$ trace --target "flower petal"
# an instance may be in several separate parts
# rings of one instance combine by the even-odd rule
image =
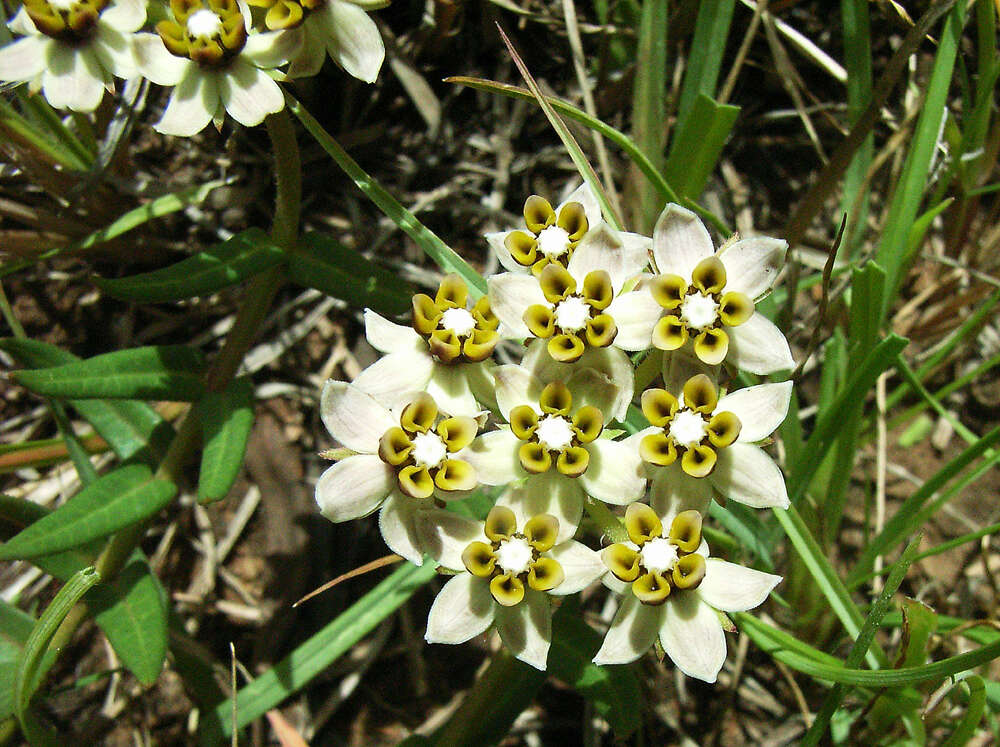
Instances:
[[[195,64],[191,60],[173,55],[166,49],[159,35],[151,33],[138,33],[133,36],[132,47],[140,73],[149,80],[161,86],[173,86],[178,84],[184,76],[186,71]],[[214,111],[215,103],[210,108]]]
[[[745,611],[755,608],[764,602],[772,590],[783,580],[781,576],[773,575],[745,567],[716,558],[709,558],[706,562],[706,573],[697,590],[704,602],[719,610],[728,612]]]
[[[371,454],[377,453],[380,439],[388,429],[398,425],[397,421],[392,417],[387,408],[381,405],[371,396],[352,384],[340,381],[328,380],[324,386],[321,396],[321,417],[331,435],[344,446],[354,451]]]
[[[485,237],[489,246],[497,257],[501,265],[508,271],[513,273],[526,274],[529,270],[515,261],[505,243],[506,238],[512,231],[503,231],[501,232],[492,232],[485,235]]]
[[[426,511],[422,511],[417,519],[417,525],[427,553],[433,557],[437,563],[448,569],[459,571],[464,569],[462,553],[472,541],[488,541],[483,530],[483,523],[443,509],[432,509]]]
[[[736,368],[761,375],[794,368],[795,364],[787,340],[778,328],[759,312],[755,312],[744,324],[726,330],[729,335],[729,349],[726,360]]]
[[[662,624],[666,604],[656,607],[642,604],[630,591],[626,589],[620,606],[600,648],[592,660],[597,665],[626,664],[639,658],[652,646]]]
[[[315,15],[311,13],[300,27],[303,38],[297,55],[292,61],[287,71],[287,77],[292,78],[311,77],[319,73],[327,56],[325,41],[324,24],[318,24],[314,21]]]
[[[415,565],[422,565],[426,546],[424,529],[418,518],[423,514],[422,505],[433,505],[429,503],[411,499],[397,492],[392,492],[383,504],[378,518],[380,531],[387,546],[394,552]]]
[[[663,310],[647,291],[632,291],[616,297],[606,311],[614,320],[618,331],[613,343],[617,347],[630,351],[646,350],[650,345],[652,331]]]
[[[558,214],[561,208],[566,204],[570,202],[578,202],[584,207],[584,211],[588,220],[589,227],[593,228],[603,221],[602,211],[594,191],[588,183],[584,182],[573,190],[557,207],[555,212]]]
[[[48,67],[42,73],[43,94],[50,105],[56,108],[66,108],[81,112],[92,112],[100,103],[105,93],[105,83],[111,83],[111,76],[102,69],[96,57],[88,46],[72,48],[62,44],[49,45]]]
[[[366,392],[392,410],[408,402],[414,392],[425,390],[434,368],[434,362],[429,353],[415,350],[395,352],[383,357],[360,373],[351,384]]]
[[[345,458],[331,466],[320,477],[315,488],[315,498],[322,514],[334,523],[363,517],[373,512],[392,490],[394,483],[394,472],[376,455],[363,454]]]
[[[327,48],[332,59],[349,74],[370,84],[376,80],[385,56],[384,45],[375,22],[361,9],[349,3],[338,0],[328,0],[325,18],[328,37]]]
[[[681,592],[672,595],[664,605],[665,609],[664,620],[659,632],[659,638],[664,650],[678,668],[686,675],[710,683],[714,682],[725,661],[727,650],[725,636],[717,613],[694,592]]]
[[[521,364],[544,384],[553,381],[566,381],[570,376],[570,385],[574,398],[574,404],[584,404],[580,388],[574,381],[575,372],[592,368],[604,376],[604,381],[612,383],[613,389],[602,388],[600,399],[605,400],[602,404],[587,401],[602,410],[606,422],[624,419],[634,394],[634,371],[628,356],[620,349],[615,347],[599,348],[588,348],[577,362],[570,364],[561,363],[552,359],[547,353],[545,340],[536,340],[529,345]],[[593,399],[598,394],[595,389],[586,394]]]
[[[137,31],[144,23],[146,19],[146,4],[140,0],[114,0],[100,15],[99,23],[120,32],[129,33]]]
[[[565,576],[563,582],[549,592],[554,595],[566,595],[575,593],[588,586],[602,576],[608,569],[604,564],[599,553],[580,543],[573,540],[569,540],[556,545],[545,554],[556,560],[563,569]]]
[[[786,241],[770,237],[762,236],[742,239],[720,250],[719,257],[726,269],[727,282],[725,290],[745,293],[751,299],[756,301],[769,293],[783,264],[788,245]]]
[[[669,203],[659,217],[653,232],[652,249],[658,272],[662,274],[674,274],[682,276],[686,280],[690,280],[694,267],[702,260],[714,254],[714,246],[708,231],[696,214],[676,204]]]
[[[278,84],[264,72],[238,56],[223,75],[218,77],[220,97],[227,111],[236,121],[248,127],[252,127],[261,123],[267,115],[281,111],[284,107],[284,96]]]
[[[277,31],[257,32],[248,34],[247,41],[240,55],[240,59],[256,67],[266,69],[273,69],[296,57],[303,42],[304,33],[298,29]]]
[[[763,384],[745,388],[723,396],[718,402],[715,412],[731,411],[740,420],[741,428],[738,440],[742,442],[754,442],[762,440],[775,431],[787,415],[792,389],[792,381]]]
[[[637,275],[648,262],[648,255],[644,245],[632,239],[624,241],[621,234],[603,222],[591,228],[577,247],[569,261],[567,269],[580,285],[588,273],[595,270],[604,270],[608,272],[613,290],[617,294],[627,280]]]
[[[419,334],[412,327],[397,324],[392,322],[367,307],[364,311],[364,321],[367,341],[379,351],[387,354],[404,350],[420,350],[425,346]]]
[[[495,604],[489,592],[488,583],[467,573],[462,573],[450,579],[439,592],[430,609],[425,636],[425,640],[430,643],[456,644],[465,642],[482,633],[489,627],[493,620]]]
[[[544,473],[530,476],[521,487],[513,489],[505,500],[519,517],[529,518],[538,514],[547,513],[555,516],[559,523],[556,543],[564,542],[575,535],[582,517],[584,497],[583,491],[577,480],[565,477],[553,469]]]
[[[536,668],[544,671],[551,642],[551,603],[545,593],[526,588],[525,599],[520,603],[510,607],[496,605],[495,622],[500,636],[507,648],[520,660]]]
[[[498,411],[504,420],[509,420],[510,411],[519,405],[528,405],[539,411],[538,403],[544,384],[528,370],[520,365],[508,364],[497,366],[493,371],[495,382]]]
[[[771,458],[760,448],[751,444],[737,442],[719,451],[716,468],[708,478],[722,495],[755,508],[788,507],[789,503],[784,479],[780,470]]]
[[[44,71],[48,64],[49,46],[59,44],[54,40],[42,35],[30,35],[16,40],[0,49],[0,81],[21,82],[31,80]]]
[[[518,447],[522,442],[509,430],[500,430],[484,434],[476,438],[463,453],[463,459],[473,466],[480,483],[488,485],[504,485],[514,480],[525,477],[527,473],[521,467],[518,457]]]
[[[180,136],[191,136],[201,131],[212,119],[220,105],[220,99],[215,73],[204,74],[196,64],[187,61],[183,76],[173,91],[166,110],[154,129],[164,134]],[[142,70],[146,76],[146,68]]]
[[[465,377],[476,400],[484,409],[493,410],[497,409],[495,386],[493,374],[496,365],[491,359],[477,363],[455,364],[463,368]]]
[[[139,71],[131,41],[130,36],[99,23],[95,33],[92,48],[103,68],[118,78],[128,79],[138,76]]]
[[[482,411],[472,391],[466,372],[469,366],[435,364],[425,389],[434,399],[442,411],[451,415],[464,415],[473,417]]]
[[[493,312],[501,322],[501,332],[504,336],[518,338],[529,337],[531,334],[521,317],[529,306],[536,304],[548,305],[537,280],[532,274],[505,273],[492,276],[488,279],[489,298]]]
[[[625,444],[600,438],[585,447],[590,454],[590,463],[586,472],[578,478],[587,492],[596,499],[616,505],[624,505],[638,498],[645,487],[646,479],[641,460],[637,452],[628,448]]]
[[[691,477],[684,472],[678,460],[672,464],[665,467],[655,469],[650,492],[650,505],[661,520],[668,528],[674,516],[682,511],[690,509],[696,510],[706,515],[713,496],[712,485],[708,480]]]

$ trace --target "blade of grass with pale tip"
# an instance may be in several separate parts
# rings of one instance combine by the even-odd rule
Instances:
[[[664,145],[666,113],[668,8],[667,0],[646,0],[642,5],[637,55],[633,88],[632,110],[633,134],[636,144],[649,160],[656,172],[663,172],[665,162]],[[639,185],[640,202],[639,213],[634,217],[640,219],[640,228],[644,233],[651,230],[664,204],[654,183],[647,182]]]

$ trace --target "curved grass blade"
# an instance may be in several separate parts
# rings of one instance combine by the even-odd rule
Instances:
[[[942,743],[941,747],[962,747],[970,743],[984,714],[986,702],[986,691],[984,679],[976,675],[972,675],[957,683],[953,689],[959,688],[964,684],[968,688],[969,694],[968,704],[965,712],[949,738]]]
[[[4,601],[0,601],[0,682],[10,683],[15,681],[23,649],[36,623],[34,618]],[[12,688],[0,686],[0,721],[15,714]]]
[[[200,502],[211,502],[224,498],[235,481],[243,461],[248,438],[254,421],[253,394],[252,380],[248,377],[239,377],[224,392],[208,392],[198,405],[203,428],[203,448],[198,490]]]
[[[200,399],[204,392],[201,375],[204,362],[201,352],[188,346],[150,346],[103,354],[88,359],[49,368],[12,372],[11,379],[38,394],[55,397],[82,398],[156,399],[178,401],[192,401]]]
[[[146,303],[168,302],[206,295],[239,283],[282,262],[287,257],[281,248],[272,243],[267,233],[258,228],[252,228],[165,268],[118,279],[94,278],[95,284],[111,296],[124,300]]]
[[[154,479],[151,470],[144,465],[128,465],[109,473],[87,486],[61,507],[30,525],[0,548],[0,560],[23,559],[59,553],[113,533],[158,512],[172,500],[177,491],[176,485],[166,480]]]

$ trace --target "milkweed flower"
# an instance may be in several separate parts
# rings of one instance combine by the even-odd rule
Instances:
[[[520,660],[544,671],[551,642],[551,603],[548,595],[565,595],[579,592],[606,572],[598,553],[573,540],[560,541],[558,521],[554,516],[542,514],[520,519],[512,508],[498,504],[492,508],[484,522],[477,522],[451,514],[434,523],[431,530],[436,533],[434,557],[442,566],[459,572],[446,583],[433,602],[429,613],[425,637],[428,642],[454,644],[465,642],[495,625],[506,647]]]
[[[424,293],[413,296],[413,318],[411,326],[397,325],[367,308],[364,316],[367,340],[377,349],[386,355],[358,375],[352,384],[391,407],[395,406],[413,392],[427,390],[446,413],[474,416],[493,400],[489,359],[500,338],[496,330],[498,323],[485,296],[472,304],[466,285],[457,274],[444,276],[433,299]]]
[[[715,682],[726,658],[727,649],[724,632],[717,610],[724,612],[745,611],[759,606],[782,579],[778,576],[746,568],[711,556],[702,536],[702,514],[692,509],[666,514],[662,520],[647,504],[633,503],[626,509],[625,524],[629,541],[611,545],[603,550],[602,559],[615,580],[608,582],[622,594],[622,603],[594,660],[597,664],[624,664],[640,658],[658,639],[665,653],[685,675],[711,683]]]
[[[782,263],[787,242],[766,236],[741,239],[726,244],[716,251],[706,228],[694,213],[675,204],[668,204],[658,219],[652,238],[652,250],[658,274],[646,283],[660,310],[651,338],[653,347],[669,352],[689,346],[701,361],[713,365],[727,361],[737,368],[757,374],[767,374],[795,366],[787,341],[774,324],[755,309],[755,303],[769,293]]]
[[[139,0],[27,0],[9,24],[9,29],[23,36],[0,49],[0,80],[17,83],[28,82],[32,91],[42,90],[47,101],[54,107],[83,112],[93,111],[100,103],[106,90],[114,91],[114,77],[131,78],[137,74],[131,46],[131,37],[144,23],[146,16],[145,4]]]
[[[251,32],[248,9],[236,0],[171,0],[172,19],[159,22],[156,27],[157,34],[137,34],[134,43],[135,55],[143,75],[155,83],[174,87],[162,119],[153,127],[160,133],[188,137],[199,132],[212,120],[220,127],[227,112],[238,122],[249,127],[259,125],[267,115],[284,109],[284,96],[273,76],[284,77],[274,69],[286,62],[296,53],[300,38],[278,32]]]
[[[652,425],[625,441],[633,446],[637,445],[638,453],[654,475],[653,495],[681,493],[700,496],[707,508],[713,489],[723,496],[756,508],[773,507],[788,508],[789,502],[784,479],[778,466],[756,443],[768,437],[785,418],[790,401],[792,382],[760,384],[720,396],[716,385],[703,373],[686,380],[679,398],[665,389],[651,388],[643,392],[641,400],[642,412]]]
[[[421,564],[426,545],[416,521],[420,513],[434,508],[434,499],[447,500],[463,497],[478,484],[475,472],[464,456],[479,427],[475,419],[468,417],[440,418],[437,406],[427,393],[418,394],[396,415],[350,383],[330,380],[324,386],[321,397],[321,418],[332,436],[346,448],[356,453],[335,463],[322,474],[316,485],[315,496],[322,514],[331,521],[340,522],[365,516],[380,508],[379,524],[382,535],[390,549],[417,565]]]

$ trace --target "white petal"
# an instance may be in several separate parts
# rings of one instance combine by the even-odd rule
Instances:
[[[772,590],[782,581],[782,577],[748,568],[716,558],[709,558],[706,562],[706,573],[697,591],[705,602],[717,609],[728,612],[746,611],[755,608],[764,602]]]
[[[726,269],[727,282],[725,290],[745,293],[752,300],[756,300],[767,294],[771,289],[783,264],[788,245],[784,240],[763,236],[742,239],[720,250],[719,257]]]
[[[616,411],[622,399],[631,395],[630,391],[625,390],[613,381],[605,374],[593,368],[581,368],[577,366],[577,370],[565,382],[573,397],[573,408],[578,409],[583,406],[588,405],[596,407],[604,414],[606,424],[613,419],[609,413]]]
[[[601,559],[600,553],[576,541],[570,540],[558,544],[545,554],[556,560],[563,569],[565,577],[562,583],[549,593],[556,595],[566,595],[575,593],[585,588],[602,576],[608,570]]]
[[[373,512],[391,491],[395,483],[394,471],[376,455],[363,454],[345,458],[328,468],[320,477],[316,485],[315,498],[322,514],[334,523],[363,517]]]
[[[483,523],[459,515],[450,511],[439,509],[433,509],[421,512],[417,519],[417,524],[427,553],[431,555],[437,563],[448,569],[459,571],[464,569],[462,554],[472,541],[488,542],[483,531]]]
[[[134,32],[141,28],[146,19],[146,4],[141,0],[114,0],[100,15],[100,24],[106,25],[115,30],[126,33]]]
[[[360,373],[353,381],[353,385],[366,392],[390,409],[395,408],[409,401],[413,393],[425,390],[434,368],[434,361],[429,353],[414,350],[392,353],[380,359]]]
[[[726,395],[719,400],[715,412],[729,411],[736,415],[742,425],[738,439],[742,442],[754,442],[762,440],[775,431],[787,415],[792,389],[792,381],[763,384],[745,388]]]
[[[99,24],[95,33],[95,37],[92,47],[105,70],[120,78],[127,79],[139,76],[139,71],[131,42],[131,34],[126,35],[118,31]]]
[[[221,103],[215,73],[204,74],[195,64],[189,63],[183,72],[183,76],[171,95],[167,108],[161,119],[154,127],[160,133],[179,136],[191,136],[201,131],[212,119]]]
[[[693,509],[706,515],[713,496],[712,482],[705,478],[695,478],[684,473],[678,461],[665,467],[655,469],[650,492],[650,505],[668,528],[674,516],[684,510]]]
[[[566,204],[570,202],[579,202],[583,207],[588,221],[588,225],[591,229],[603,221],[602,212],[597,197],[590,185],[586,181],[575,189],[556,207],[556,214]]]
[[[224,75],[219,76],[219,85],[220,97],[228,113],[237,121],[245,126],[252,127],[261,123],[267,115],[281,111],[284,107],[284,96],[278,84],[264,72],[238,57],[230,66]]]
[[[47,67],[49,54],[48,47],[59,43],[44,35],[31,35],[16,40],[0,49],[0,81],[21,82],[30,80],[44,71]]]
[[[290,30],[259,32],[255,32],[248,35],[246,43],[239,58],[261,69],[273,69],[296,57],[303,43],[304,33],[300,28]]]
[[[531,589],[526,589],[525,598],[522,602],[511,607],[495,606],[495,622],[501,638],[508,649],[520,660],[536,668],[544,671],[551,642],[551,602],[545,594]]]
[[[430,643],[456,644],[465,642],[485,631],[493,621],[495,604],[489,591],[487,582],[468,573],[462,573],[450,579],[438,594],[433,603],[429,613],[425,638]]]
[[[662,363],[661,372],[665,389],[680,398],[684,384],[687,380],[698,374],[704,374],[714,381],[718,379],[719,367],[706,364],[695,356],[690,340],[686,346],[678,350],[670,352],[662,352]]]
[[[575,250],[567,266],[568,271],[581,285],[589,272],[596,270],[604,270],[608,272],[614,292],[618,293],[626,281],[638,274],[648,262],[646,251],[634,241],[625,244],[618,232],[611,228],[604,222],[595,227],[591,228]]]
[[[694,267],[702,260],[714,254],[714,246],[710,235],[702,222],[696,214],[676,204],[669,203],[659,217],[653,233],[652,242],[652,249],[658,272],[662,274],[677,274],[690,281]]]
[[[571,364],[556,362],[547,353],[545,340],[534,340],[528,347],[521,364],[542,382],[561,381],[565,382],[578,371],[590,368],[604,375],[606,379],[614,384],[613,396],[604,407],[594,404],[601,409],[606,421],[624,419],[633,397],[634,389],[634,371],[628,356],[620,349],[615,347],[599,348],[587,348],[577,362]]]
[[[336,440],[349,449],[359,452],[371,454],[377,453],[380,439],[388,429],[398,425],[386,407],[378,403],[373,397],[351,384],[340,381],[328,380],[324,386],[321,396],[321,417],[329,432]]]
[[[524,478],[527,474],[521,466],[517,454],[521,441],[510,430],[498,430],[478,436],[463,452],[463,459],[473,466],[480,483],[488,485],[504,485],[516,479]]]
[[[623,231],[617,232],[623,246],[623,250],[627,256],[632,258],[631,261],[638,264],[641,271],[649,265],[652,240],[650,237],[636,233]]]
[[[544,384],[529,371],[520,365],[507,364],[498,366],[493,371],[495,381],[498,410],[503,419],[509,421],[510,412],[516,407],[522,405],[530,405],[539,413],[538,403]]]
[[[780,470],[771,458],[760,448],[751,444],[737,442],[719,451],[718,461],[714,470],[708,478],[722,495],[755,508],[788,507],[789,501],[783,476]]]
[[[563,476],[553,468],[544,473],[530,476],[521,487],[512,490],[505,501],[519,517],[529,518],[542,513],[553,515],[559,522],[556,542],[564,542],[575,535],[582,517],[584,497],[583,491],[577,480]]]
[[[727,649],[724,632],[716,612],[694,592],[677,592],[670,596],[665,604],[664,620],[659,633],[659,638],[664,650],[678,668],[686,675],[710,683],[714,682],[725,661]]]
[[[287,72],[287,77],[292,78],[311,77],[319,73],[326,58],[325,33],[325,24],[316,25],[312,20],[314,16],[311,13],[300,27],[303,37],[298,54],[292,61]]]
[[[599,650],[592,661],[597,665],[623,664],[631,662],[642,656],[653,644],[662,623],[665,605],[655,606],[644,605],[632,594],[630,589],[626,589],[621,604]]]
[[[48,66],[43,73],[42,83],[44,95],[49,104],[56,108],[66,108],[81,112],[92,112],[100,103],[105,91],[105,84],[112,82],[110,74],[104,72],[92,51],[86,46],[75,49],[71,49],[60,44],[49,46]]]
[[[195,64],[191,60],[173,55],[165,47],[159,35],[150,33],[138,33],[133,36],[132,45],[137,64],[142,75],[151,81],[162,86],[173,86],[178,84],[184,76],[185,72]],[[213,103],[210,108],[213,112],[217,104]]]
[[[522,319],[525,310],[530,306],[536,304],[548,305],[539,285],[537,278],[530,274],[505,273],[492,276],[488,279],[489,298],[493,312],[501,322],[501,333],[509,337],[521,338],[530,336],[530,332]]]
[[[590,461],[586,472],[578,478],[586,491],[596,499],[616,505],[624,505],[638,498],[645,487],[646,481],[645,475],[639,455],[622,443],[600,438],[585,447],[590,454]]]
[[[22,4],[21,7],[7,23],[8,30],[17,35],[41,35],[34,23],[31,19],[25,7]]]
[[[495,384],[493,373],[496,365],[491,359],[478,363],[456,364],[464,370],[465,377],[476,400],[483,408],[496,411],[497,407],[496,401]]]
[[[387,546],[395,553],[417,566],[422,565],[426,547],[423,527],[418,519],[424,512],[423,508],[433,504],[429,501],[423,501],[412,499],[394,490],[383,504],[378,518],[380,531]]]
[[[364,311],[364,321],[367,341],[379,351],[387,354],[403,350],[414,350],[427,349],[422,337],[411,327],[397,324],[386,319],[367,307]]]
[[[361,9],[351,4],[337,0],[328,0],[326,17],[328,38],[327,48],[332,59],[349,74],[365,82],[372,83],[377,77],[385,55],[383,43],[375,22]]]
[[[521,265],[515,260],[505,245],[505,240],[511,231],[489,233],[485,235],[488,244],[496,255],[501,265],[510,272],[524,274],[529,272],[528,268]]]
[[[758,312],[754,312],[745,323],[733,328],[727,328],[730,340],[727,362],[742,370],[761,375],[794,368],[795,364],[787,341],[779,329],[769,320]]]
[[[452,415],[465,415],[473,417],[482,411],[472,391],[466,372],[466,366],[460,365],[453,365],[435,364],[425,389],[435,400],[442,412]]]
[[[632,291],[616,297],[605,312],[613,318],[618,331],[613,343],[616,347],[629,351],[645,350],[650,347],[652,331],[663,310],[647,291]]]

